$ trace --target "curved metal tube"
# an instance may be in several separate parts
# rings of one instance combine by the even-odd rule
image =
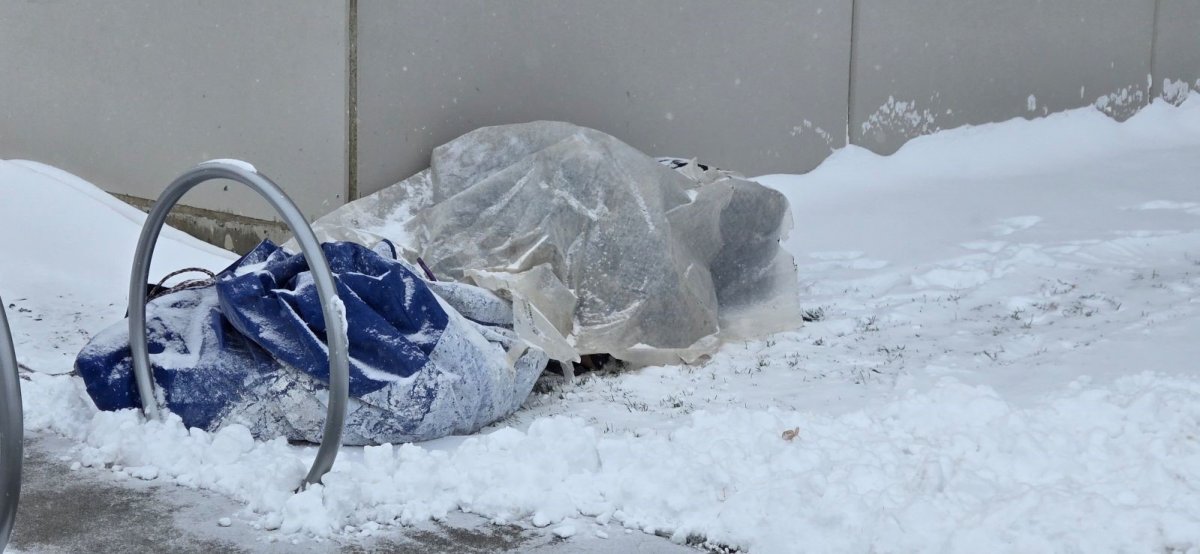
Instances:
[[[23,451],[23,420],[21,391],[15,352],[2,300],[0,300],[0,400],[3,404],[0,408],[0,553],[6,548],[16,518],[20,492]]]
[[[170,211],[186,192],[206,181],[214,179],[228,179],[244,184],[264,197],[287,224],[294,235],[309,265],[322,306],[326,328],[330,373],[328,409],[321,443],[315,459],[305,480],[305,484],[319,483],[324,474],[330,470],[340,447],[349,395],[348,343],[341,305],[327,260],[310,226],[300,211],[274,182],[250,168],[223,162],[205,162],[187,171],[170,184],[160,196],[149,213],[138,242],[129,288],[129,332],[133,366],[144,412],[150,418],[158,418],[158,405],[154,392],[148,350],[145,318],[147,297],[146,285],[155,244]]]

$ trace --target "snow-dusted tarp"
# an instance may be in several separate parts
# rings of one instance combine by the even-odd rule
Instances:
[[[313,228],[321,240],[350,240],[369,245],[386,238],[400,245],[410,259],[423,258],[438,277],[477,285],[513,300],[516,334],[560,361],[577,360],[582,355],[603,353],[637,363],[692,361],[715,350],[721,340],[767,334],[800,324],[794,259],[779,246],[792,224],[787,202],[781,193],[724,172],[700,170],[695,164],[683,164],[677,171],[604,133],[559,121],[480,128],[436,149],[427,170],[382,191],[346,205],[317,221]]]
[[[459,433],[470,433],[513,412],[524,402],[548,358],[518,339],[511,329],[512,313],[508,303],[488,291],[465,285],[429,283],[382,247],[383,255],[351,242],[322,244],[346,313],[349,343],[351,400],[344,435],[345,444],[373,444],[421,441]],[[318,442],[325,417],[329,370],[321,305],[305,258],[265,242],[218,275],[213,286],[174,292],[150,302],[147,311],[150,357],[160,403],[192,427],[212,430],[234,423],[246,425],[259,438],[281,437]],[[75,364],[98,408],[108,410],[140,407],[130,356],[127,324],[122,322],[98,335],[79,355]]]

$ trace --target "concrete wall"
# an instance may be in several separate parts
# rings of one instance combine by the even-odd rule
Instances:
[[[1100,97],[1110,115],[1126,118],[1147,102],[1154,24],[1154,0],[1140,0],[856,0],[852,103],[849,117],[851,141],[881,153],[892,153],[911,137],[945,128],[1040,115],[1095,103]]]
[[[801,0],[730,3],[723,0],[662,1],[632,0],[536,0],[514,3],[473,0],[414,1],[358,0],[358,191],[367,194],[427,167],[432,148],[480,126],[544,119],[565,120],[602,130],[654,155],[697,156],[712,163],[750,173],[795,172],[810,170],[835,148],[844,146],[848,83],[850,3],[845,0]]]
[[[942,128],[1025,117],[1097,103],[1117,119],[1129,116],[1156,94],[1178,100],[1182,81],[1200,90],[1200,0],[871,0],[529,0],[504,2],[484,0],[200,0],[16,1],[0,2],[0,158],[31,158],[65,168],[143,206],[183,169],[201,160],[220,157],[247,158],[285,187],[310,218],[404,178],[425,167],[432,148],[478,126],[543,119],[562,119],[601,129],[653,155],[692,156],[749,174],[807,171],[848,141],[888,154],[913,137]],[[216,243],[244,250],[261,236],[283,234],[266,204],[235,185],[196,190],[173,220]]]
[[[107,0],[100,2],[0,1],[0,158],[30,158],[64,168],[110,190],[142,198],[153,198],[184,169],[209,158],[247,158],[284,187],[306,214],[315,217],[343,203],[347,174],[346,153],[347,11],[345,3],[322,0],[189,1]],[[271,207],[247,189],[211,182],[184,198],[192,206],[258,218],[272,218]]]
[[[1200,0],[1158,0],[1157,32],[1155,36],[1153,57],[1154,61],[1154,91],[1156,96],[1162,96],[1172,101],[1180,101],[1187,87],[1200,92]]]

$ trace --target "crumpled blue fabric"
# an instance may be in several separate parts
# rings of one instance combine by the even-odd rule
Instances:
[[[338,294],[344,306],[349,340],[351,401],[344,437],[345,444],[422,441],[450,434],[472,432],[519,409],[546,361],[545,354],[519,341],[511,330],[511,306],[490,292],[465,285],[425,281],[405,262],[352,243],[328,243],[321,245],[333,271]],[[180,416],[187,426],[212,430],[234,423],[247,425],[258,438],[282,436],[295,440],[320,441],[329,376],[325,322],[316,290],[305,259],[266,241],[219,274],[213,286],[175,292],[150,302],[147,307],[148,337],[159,404]],[[77,356],[76,367],[98,408],[111,410],[140,407],[129,353],[127,323],[122,322],[97,335]]]
[[[387,382],[366,377],[365,372],[383,372],[406,378],[421,370],[448,323],[449,317],[433,293],[422,280],[404,265],[354,243],[339,242],[321,244],[334,275],[338,294],[344,304],[346,319],[352,322],[347,331],[350,359],[350,393],[357,397],[379,390]],[[293,254],[281,249],[269,241],[265,241],[217,276],[216,286],[221,312],[239,332],[255,341],[283,363],[303,370],[326,384],[329,378],[325,322],[320,300],[303,254]]]
[[[212,428],[229,406],[239,403],[258,382],[268,379],[281,368],[269,353],[234,329],[219,311],[214,288],[181,291],[156,300],[148,306],[147,325],[148,346],[156,389],[162,397],[160,403],[179,416],[189,427]],[[99,409],[110,411],[142,407],[132,368],[127,325],[124,321],[98,334],[83,348],[76,360],[75,369],[84,379],[87,392]]]

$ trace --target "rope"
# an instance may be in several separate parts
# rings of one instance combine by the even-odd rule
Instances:
[[[422,258],[418,257],[417,262],[420,267],[423,271],[427,277],[429,281],[437,282],[438,281],[429,267],[426,263]]]
[[[201,288],[212,285],[216,281],[216,276],[214,272],[201,268],[194,267],[178,270],[169,274],[164,277],[149,290],[147,301],[178,291]],[[166,287],[165,284],[170,278],[187,273],[202,273],[208,276],[204,279],[194,279],[186,280],[171,287]]]

